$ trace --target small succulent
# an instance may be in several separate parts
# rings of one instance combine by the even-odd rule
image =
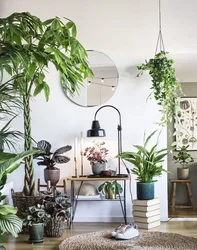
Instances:
[[[42,152],[34,156],[35,159],[39,160],[37,164],[40,165],[46,166],[47,169],[56,169],[58,168],[54,167],[56,164],[60,164],[69,162],[70,160],[70,158],[64,155],[61,155],[72,149],[72,146],[69,145],[61,147],[54,152],[55,153],[51,152],[51,145],[48,141],[44,140],[42,140],[37,143],[37,147],[35,149],[41,150]]]

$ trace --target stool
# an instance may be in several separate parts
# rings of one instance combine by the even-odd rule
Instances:
[[[175,180],[170,180],[170,182],[172,185],[171,193],[170,197],[170,201],[172,206],[172,210],[175,210],[175,208],[193,208],[193,210],[197,210],[196,209],[193,199],[192,193],[190,187],[191,179],[184,180],[180,180],[174,179]],[[178,183],[182,183],[186,185],[187,192],[188,196],[188,198],[190,205],[184,205],[186,206],[180,205],[176,205],[176,184]]]

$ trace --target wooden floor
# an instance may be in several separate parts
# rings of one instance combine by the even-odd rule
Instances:
[[[31,244],[28,241],[28,235],[26,235],[20,234],[18,238],[17,239],[10,237],[9,239],[9,243],[4,245],[6,248],[6,250],[27,250],[31,249],[36,250],[58,250],[58,247],[61,242],[68,237],[79,234],[97,231],[106,230],[112,230],[119,224],[115,223],[74,223],[74,225],[72,229],[66,229],[64,234],[62,237],[58,238],[47,238],[46,236],[43,243]],[[167,221],[169,222],[161,223],[161,226],[155,228],[150,230],[151,231],[156,231],[176,233],[197,238],[197,221]]]
[[[197,209],[195,210],[194,210],[191,208],[177,208],[174,210],[173,211],[170,207],[169,212],[169,218],[197,218]]]

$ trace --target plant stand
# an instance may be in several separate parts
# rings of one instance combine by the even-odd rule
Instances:
[[[145,229],[150,229],[156,227],[160,225],[160,199],[158,198],[153,198],[155,199],[147,200],[133,200],[133,213],[134,221],[138,226],[138,228]]]
[[[173,179],[175,180],[170,180],[170,182],[172,185],[170,199],[170,204],[172,208],[172,210],[175,210],[177,208],[193,208],[193,210],[196,210],[196,207],[194,202],[192,193],[190,188],[191,180],[192,179],[183,180],[179,180]],[[187,191],[188,198],[189,202],[189,205],[176,205],[176,185],[177,183],[181,183],[185,184]]]

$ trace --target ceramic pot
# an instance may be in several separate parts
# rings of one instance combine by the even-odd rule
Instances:
[[[105,193],[105,198],[108,199],[116,199],[116,195],[110,188],[106,194]]]
[[[154,199],[154,182],[148,183],[143,183],[137,182],[137,199],[140,200],[147,200]]]
[[[177,175],[178,179],[183,180],[185,180],[189,178],[189,168],[177,168]]]
[[[95,163],[93,162],[90,163],[92,167],[92,173],[95,175],[100,175],[102,171],[104,171],[106,168],[106,163],[102,163],[98,162]]]
[[[54,186],[59,182],[60,178],[60,169],[53,169],[55,170],[48,169],[44,169],[44,177],[46,184],[49,180],[51,184],[51,186]]]
[[[36,224],[31,225],[33,226],[29,226],[29,237],[30,235],[29,241],[32,243],[36,243],[43,242],[44,238],[43,240],[43,236],[44,228],[43,223],[38,223]]]

